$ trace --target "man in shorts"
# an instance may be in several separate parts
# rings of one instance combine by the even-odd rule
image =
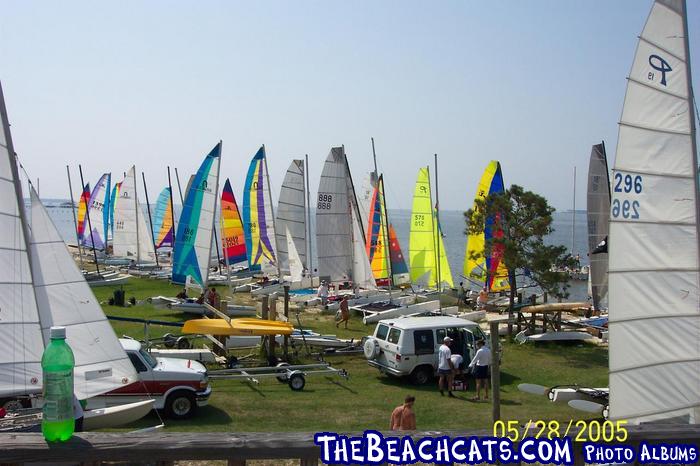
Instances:
[[[405,431],[416,430],[416,419],[415,414],[412,409],[416,398],[412,396],[407,396],[405,399],[404,404],[394,409],[391,415],[390,424],[390,430],[398,430]]]
[[[454,397],[452,392],[454,371],[454,367],[451,358],[451,353],[450,346],[452,342],[451,338],[446,336],[443,340],[443,344],[440,346],[438,356],[438,363],[439,386],[440,392],[444,397],[444,390],[446,384],[449,397]]]

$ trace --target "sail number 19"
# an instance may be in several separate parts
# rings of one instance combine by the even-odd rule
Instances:
[[[635,195],[643,192],[643,183],[642,176],[638,175],[623,174],[618,172],[614,176],[614,193],[622,193]],[[611,206],[611,214],[613,218],[617,218],[621,217],[625,219],[631,219],[635,220],[640,218],[639,212],[640,208],[640,202],[636,200],[627,200],[613,199]]]

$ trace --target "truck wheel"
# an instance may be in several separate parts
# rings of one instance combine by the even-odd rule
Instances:
[[[294,391],[300,391],[304,389],[305,383],[305,379],[302,373],[293,373],[289,378],[288,383],[290,388]]]
[[[165,406],[165,411],[167,416],[173,419],[185,419],[191,417],[197,409],[196,401],[194,395],[188,391],[181,390],[175,392],[168,396]]]
[[[425,367],[418,367],[412,372],[411,377],[412,382],[417,385],[424,385],[428,383],[432,377],[432,371]]]
[[[7,412],[17,411],[23,409],[27,407],[24,402],[20,399],[6,399],[0,401],[0,407],[4,408]]]

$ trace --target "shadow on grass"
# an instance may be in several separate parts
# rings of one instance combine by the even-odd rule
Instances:
[[[360,393],[356,391],[335,379],[329,376],[330,377],[325,377],[327,381],[331,383],[332,384],[344,389],[349,392],[356,395]]]
[[[154,410],[150,411],[146,416],[135,422],[119,427],[119,429],[107,429],[110,430],[116,430],[131,431],[153,427],[160,425],[162,420],[166,427],[176,427],[180,428],[204,424],[211,425],[229,425],[233,420],[227,412],[214,406],[208,405],[209,406],[200,407],[191,418],[182,420],[175,420],[167,418],[163,412],[158,413]]]

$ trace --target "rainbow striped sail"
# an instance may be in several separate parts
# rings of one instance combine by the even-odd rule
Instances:
[[[84,229],[82,244],[85,246],[101,250],[105,248],[107,240],[108,225],[109,219],[109,199],[111,179],[111,173],[105,173],[98,181],[92,191],[88,205],[88,210],[89,220],[88,225],[92,227],[92,233]]]
[[[203,288],[207,285],[215,216],[215,209],[218,187],[221,150],[222,143],[220,141],[205,158],[188,187],[182,211],[178,225],[174,249],[172,282],[182,284],[186,283],[188,276]]]
[[[230,265],[245,261],[247,260],[245,236],[242,222],[239,210],[229,179],[226,179],[221,198],[221,237],[223,253],[226,263]]]
[[[483,257],[486,242],[494,238],[499,238],[503,236],[503,231],[498,225],[498,219],[492,216],[486,219],[484,231],[477,234],[468,235],[464,266],[464,276],[472,279],[476,279],[484,282],[484,286],[491,291],[509,290],[508,272],[502,260],[505,245],[501,244],[494,244],[489,257]],[[484,199],[489,195],[496,193],[504,192],[504,184],[499,161],[491,161],[487,167],[479,183],[475,199]]]
[[[394,228],[392,224],[389,224],[389,241],[390,245],[389,248],[391,265],[392,281],[394,285],[398,285],[410,283],[410,275]]]
[[[245,234],[245,244],[250,270],[260,270],[263,264],[275,264],[276,258],[271,238],[275,238],[272,211],[272,204],[267,177],[266,159],[264,146],[262,146],[251,161],[245,182],[243,206],[243,223]]]
[[[172,247],[173,243],[174,230],[173,215],[171,197],[171,188],[165,187],[161,192],[156,202],[153,221],[153,237],[155,240],[156,249],[164,247]]]
[[[384,195],[383,174],[378,179],[371,198],[369,215],[366,233],[366,250],[375,280],[384,280],[389,278],[391,266],[385,245],[387,240],[386,217],[386,213],[384,207]]]
[[[90,196],[90,187],[89,183],[85,185],[79,201],[77,222],[78,220],[77,231],[79,240],[82,244],[83,234],[85,233],[85,229],[87,225],[87,218],[86,214]]]

